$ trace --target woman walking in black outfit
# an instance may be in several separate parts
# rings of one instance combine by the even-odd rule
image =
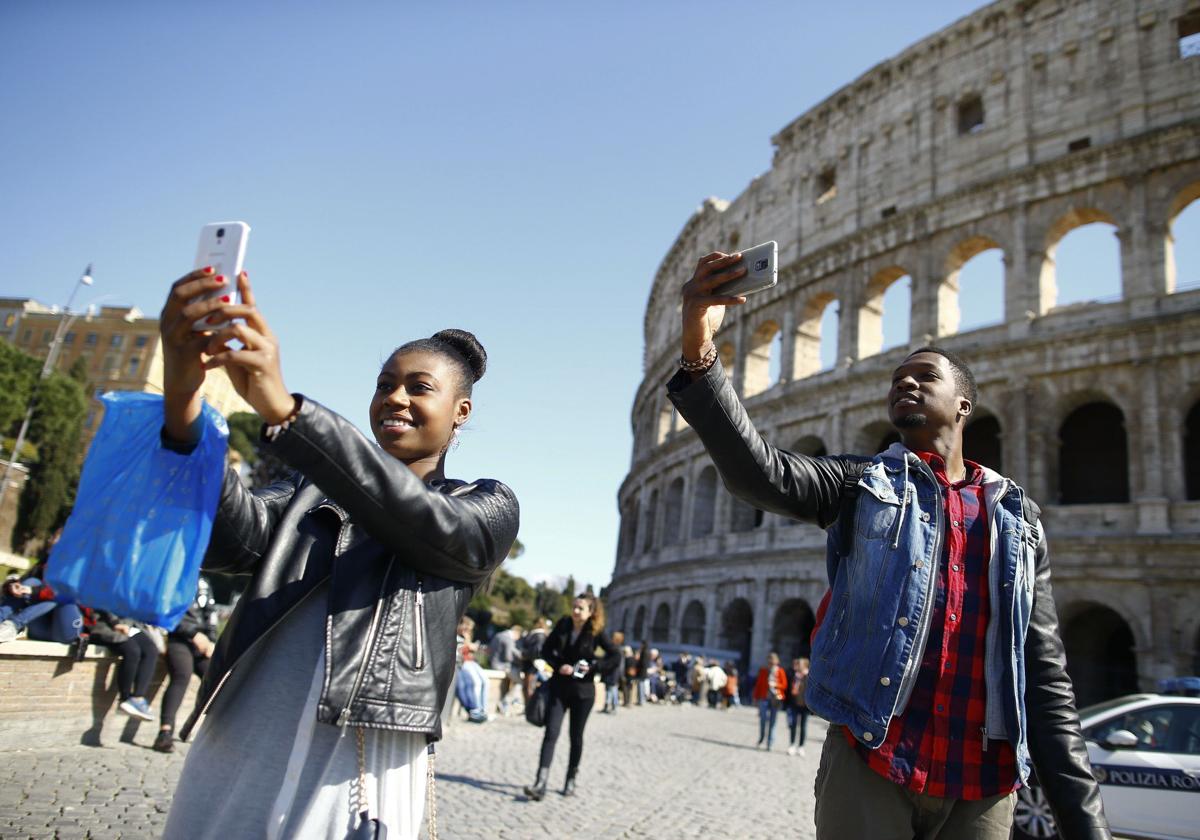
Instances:
[[[604,613],[601,601],[589,592],[576,596],[571,615],[560,619],[547,637],[542,650],[542,658],[555,670],[549,684],[549,701],[536,781],[523,789],[531,800],[540,801],[545,795],[556,742],[560,732],[564,716],[569,712],[570,757],[562,795],[571,797],[575,792],[575,780],[583,748],[583,735],[587,719],[595,703],[595,677],[597,673],[605,674],[618,666],[620,653],[604,632]],[[597,662],[596,648],[603,649],[604,657]]]

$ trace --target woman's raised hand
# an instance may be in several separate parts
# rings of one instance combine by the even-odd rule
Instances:
[[[692,278],[682,288],[682,358],[689,360],[699,360],[704,354],[707,343],[712,341],[723,320],[726,306],[737,305],[745,302],[745,297],[713,295],[713,291],[722,284],[745,275],[746,269],[741,263],[742,257],[741,253],[726,254],[714,251],[700,258]]]
[[[243,271],[237,279],[241,303],[233,304],[223,300],[210,311],[209,320],[215,323],[230,322],[226,327],[207,335],[204,351],[209,358],[203,364],[204,369],[225,368],[236,390],[269,425],[279,424],[288,418],[295,408],[295,399],[283,383],[277,340],[257,307],[247,274]],[[231,348],[228,343],[235,340],[242,344],[240,349]]]
[[[164,422],[168,436],[177,441],[192,441],[197,436],[193,426],[201,411],[199,392],[204,383],[206,371],[203,356],[210,334],[193,330],[193,322],[210,315],[229,300],[228,296],[197,300],[200,296],[230,286],[228,279],[215,273],[210,266],[190,272],[174,283],[160,315],[159,323],[164,355]]]

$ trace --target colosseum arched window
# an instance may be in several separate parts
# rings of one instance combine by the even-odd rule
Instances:
[[[784,601],[776,611],[772,625],[771,648],[777,652],[787,667],[793,658],[808,655],[810,650],[810,637],[815,624],[815,620],[812,609],[803,599],[795,598]]]
[[[1061,504],[1118,503],[1128,502],[1130,498],[1127,443],[1123,412],[1110,402],[1091,402],[1072,411],[1064,420],[1059,431],[1059,500]]]
[[[959,242],[951,251],[946,260],[946,276],[943,285],[957,299],[957,307],[947,306],[940,335],[968,331],[1001,323],[1005,320],[1005,276],[1004,253],[996,241],[986,236],[976,235]]]
[[[639,513],[640,505],[635,497],[626,504],[622,518],[619,550],[618,553],[620,558],[627,560],[637,553],[637,536],[639,520]]]
[[[685,645],[700,646],[705,646],[705,635],[706,613],[704,606],[697,600],[692,600],[684,610],[680,628],[680,643]]]
[[[968,459],[1003,474],[1002,461],[1001,427],[998,419],[994,416],[977,409],[963,431],[963,456]]]
[[[693,496],[693,502],[691,526],[691,537],[696,538],[703,537],[713,533],[715,521],[717,494],[717,477],[715,468],[710,465],[703,468],[696,480]]]
[[[1082,707],[1106,699],[1132,693],[1138,691],[1137,660],[1134,635],[1129,625],[1119,613],[1109,607],[1094,603],[1068,606],[1064,613],[1070,616],[1063,624],[1063,643],[1066,651],[1067,669],[1073,681],[1078,706]]]
[[[682,530],[684,506],[684,478],[677,477],[669,483],[666,491],[664,503],[664,522],[663,545],[672,545],[682,541]]]
[[[1186,494],[1187,500],[1200,500],[1200,401],[1196,401],[1192,406],[1186,417],[1184,428],[1184,467]]]
[[[892,266],[877,272],[868,283],[858,315],[858,358],[865,358],[895,346],[909,343],[912,278],[906,269],[896,266]]]
[[[665,402],[659,409],[655,440],[659,444],[664,443],[670,436],[675,431],[677,422],[675,407],[669,403]]]
[[[864,455],[874,455],[885,450],[900,439],[899,432],[887,421],[880,420],[868,424],[862,428],[856,438],[855,452]]]
[[[641,549],[643,553],[649,552],[655,547],[658,509],[659,490],[655,489],[650,492],[641,526]]]
[[[639,605],[636,610],[633,628],[633,639],[637,644],[645,640],[645,621],[646,609],[644,605]]]
[[[811,298],[804,304],[797,322],[793,347],[793,377],[799,379],[833,368],[836,364],[837,352],[839,308],[838,301],[832,294],[824,293]]]
[[[1191,184],[1176,197],[1171,207],[1166,245],[1167,292],[1173,292],[1200,289],[1200,180]]]
[[[664,603],[660,603],[655,612],[650,632],[650,641],[657,643],[667,643],[670,639],[670,609],[668,605]]]
[[[1040,281],[1043,311],[1083,302],[1110,302],[1120,299],[1122,292],[1120,243],[1116,235],[1118,230],[1114,220],[1105,212],[1091,208],[1072,209],[1049,229]]]
[[[721,343],[718,348],[718,353],[721,365],[724,369],[727,376],[732,376],[734,371],[735,357],[736,351],[733,342],[726,341]]]
[[[753,610],[749,602],[743,598],[736,598],[723,609],[721,614],[720,647],[739,653],[739,666],[744,671],[749,665],[753,627]]]
[[[763,512],[737,497],[727,493],[730,520],[729,531],[736,533],[751,531],[763,524],[765,516]]]
[[[747,398],[765,391],[777,383],[780,352],[777,339],[781,336],[779,324],[774,321],[765,321],[751,335],[748,352],[744,361],[742,394]],[[772,379],[772,368],[776,378]]]

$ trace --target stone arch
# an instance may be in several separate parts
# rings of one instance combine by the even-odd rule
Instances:
[[[828,454],[825,444],[819,436],[811,434],[801,436],[795,441],[790,450],[795,453],[805,455],[811,457],[820,457]]]
[[[856,440],[855,452],[866,455],[874,455],[887,449],[892,443],[900,440],[899,432],[889,422],[880,420],[869,423],[860,430]]]
[[[641,553],[648,553],[655,547],[659,494],[657,488],[651,490],[647,500],[641,531]]]
[[[771,380],[770,373],[772,366],[772,351],[781,332],[778,322],[770,319],[761,324],[751,333],[748,350],[743,363],[742,394],[746,397],[751,397],[767,390],[778,382]]]
[[[1003,473],[1002,431],[999,419],[992,413],[976,408],[963,433],[963,453],[966,458],[998,472]]]
[[[1164,243],[1166,274],[1166,291],[1170,293],[1181,290],[1200,288],[1200,247],[1195,240],[1200,236],[1189,235],[1200,228],[1200,178],[1181,188],[1173,198],[1168,208],[1167,229]],[[1182,237],[1176,234],[1181,227],[1189,234]],[[1178,247],[1180,242],[1184,243],[1182,251]]]
[[[1059,267],[1055,257],[1060,245],[1067,236],[1082,228],[1098,224],[1110,226],[1115,234],[1120,235],[1122,231],[1116,219],[1106,211],[1093,207],[1083,206],[1069,209],[1047,228],[1044,247],[1044,253],[1039,280],[1039,294],[1042,314],[1056,307],[1081,301],[1075,300],[1063,300],[1059,294]],[[1120,246],[1118,243],[1115,262],[1117,270],[1115,289],[1110,290],[1102,288],[1096,298],[1102,300],[1121,293],[1121,263]]]
[[[1059,427],[1058,483],[1060,504],[1127,503],[1130,498],[1128,447],[1123,412],[1114,402],[1097,400],[1080,405],[1066,416]]]
[[[627,501],[622,518],[622,525],[619,555],[624,558],[628,558],[637,554],[637,538],[640,508],[639,499],[635,496]]]
[[[793,345],[793,377],[799,379],[815,374],[836,365],[838,330],[833,330],[833,336],[827,335],[829,324],[824,324],[826,312],[830,306],[838,307],[838,300],[832,292],[825,292],[812,296],[801,308],[800,316],[797,321]],[[831,339],[835,348],[835,364],[827,367],[823,362],[824,350]]]
[[[645,605],[639,605],[636,610],[633,627],[633,638],[638,644],[645,639],[645,625],[646,609]]]
[[[720,635],[720,647],[738,652],[739,656],[738,667],[743,674],[749,666],[753,625],[753,610],[749,602],[744,598],[736,598],[724,607],[721,614]]]
[[[996,238],[982,234],[973,234],[957,242],[948,252],[944,267],[943,289],[954,298],[953,305],[938,306],[942,323],[939,329],[939,335],[968,331],[1000,323],[1006,319],[1005,304],[1005,266],[1007,257],[1003,247]],[[999,268],[989,258],[999,255]],[[996,313],[989,317],[988,311]]]
[[[692,600],[684,609],[680,627],[680,644],[701,647],[705,645],[706,611],[703,604],[697,600]]]
[[[663,545],[671,545],[681,542],[683,538],[684,478],[680,476],[673,479],[668,485],[664,499],[664,512]]]
[[[1183,447],[1185,490],[1185,499],[1190,500],[1200,500],[1200,398],[1193,403],[1183,422]]]
[[[651,643],[667,643],[670,639],[670,608],[668,604],[664,602],[659,604],[656,608],[650,630],[650,639]]]
[[[803,599],[793,598],[784,601],[776,610],[772,624],[771,641],[771,649],[778,653],[786,668],[794,658],[810,656],[810,639],[815,623],[815,618],[811,607]]]
[[[732,376],[736,358],[736,349],[733,341],[722,341],[718,347],[718,355],[721,365],[725,370],[727,376]]]
[[[715,468],[711,465],[706,465],[701,470],[694,483],[691,528],[691,538],[699,538],[713,533],[715,525],[717,496],[717,477]]]
[[[730,513],[730,531],[735,533],[751,531],[760,526],[764,520],[764,513],[738,497],[728,494],[730,502],[728,506]]]
[[[894,286],[908,277],[908,309],[911,310],[911,287],[912,275],[907,269],[893,265],[877,271],[868,282],[863,292],[861,304],[858,309],[858,344],[856,358],[860,359],[877,354],[891,346],[897,346],[908,343],[911,330],[906,331],[902,341],[895,341],[890,344],[886,344],[884,333],[885,298]]]
[[[671,435],[675,430],[676,419],[675,417],[676,411],[673,405],[668,401],[664,399],[659,406],[655,434],[655,444],[663,444]]]
[[[1066,651],[1068,672],[1074,685],[1078,706],[1081,707],[1139,690],[1135,638],[1130,624],[1115,610],[1108,606],[1094,602],[1083,602],[1064,613],[1072,616],[1063,623],[1063,641]]]

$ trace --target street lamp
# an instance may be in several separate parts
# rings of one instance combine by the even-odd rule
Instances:
[[[34,386],[25,415],[0,485],[0,510],[3,510],[3,505],[8,490],[11,473],[23,445],[32,417],[36,402],[37,392],[41,382],[47,378],[54,369],[65,331],[74,318],[70,313],[70,308],[81,286],[91,286],[95,283],[92,275],[93,267],[90,262],[73,288],[48,351],[38,379]]]

